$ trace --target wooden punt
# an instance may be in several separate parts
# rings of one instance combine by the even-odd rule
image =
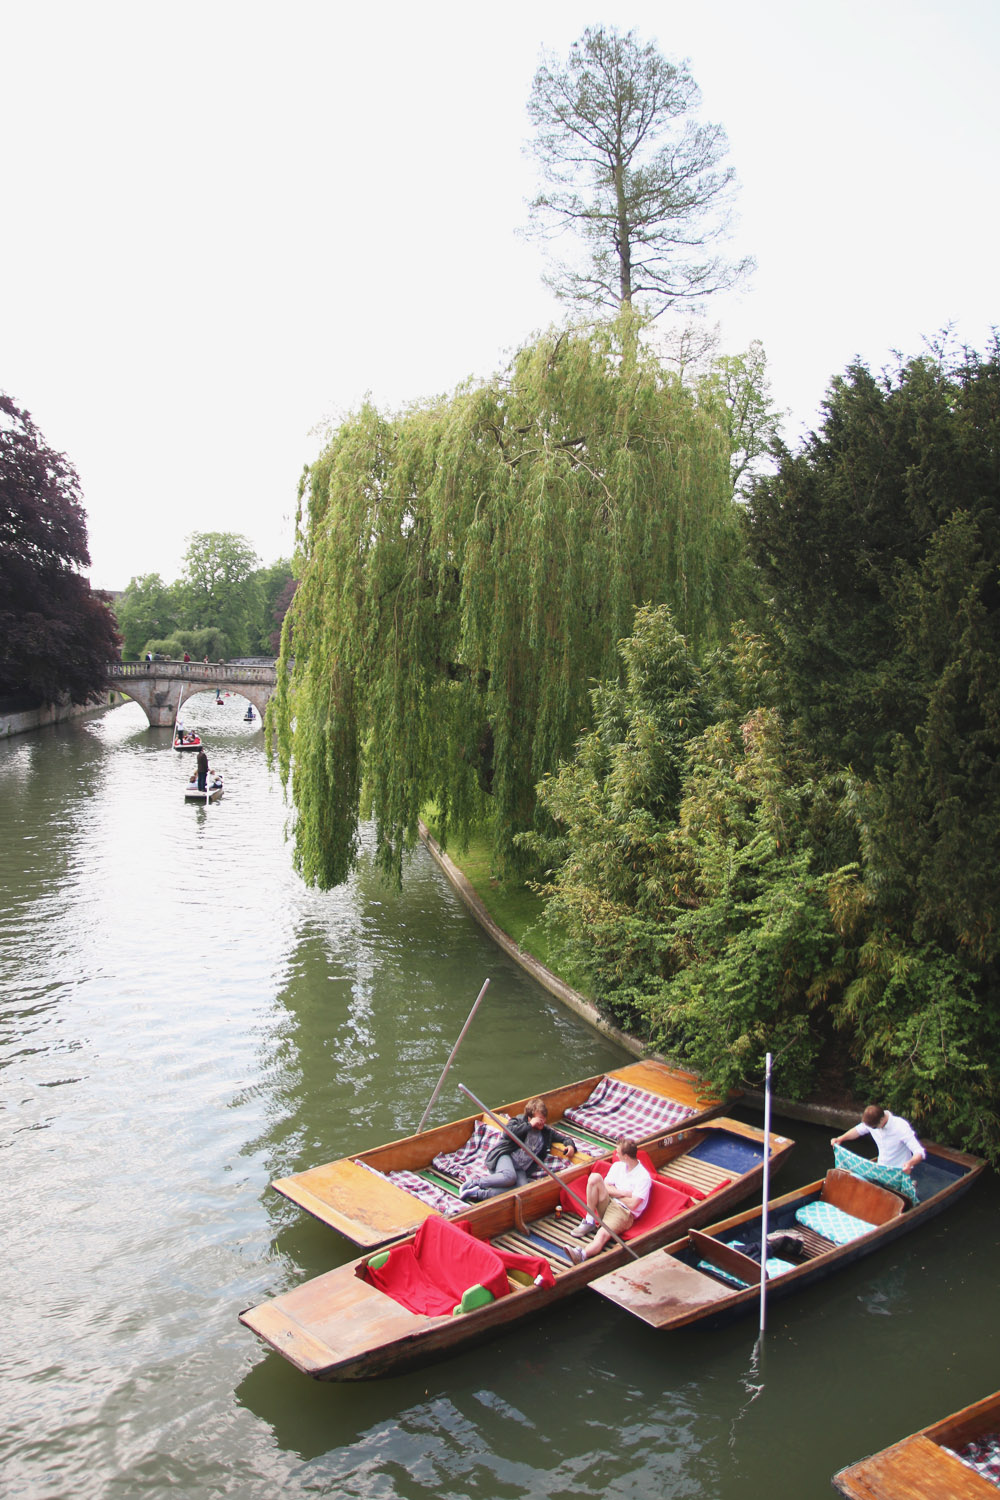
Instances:
[[[223,795],[223,784],[211,786],[204,790],[187,784],[184,793],[185,801],[205,804],[217,802]]]
[[[480,1116],[474,1115],[271,1182],[273,1189],[362,1248],[374,1248],[413,1232],[424,1218],[438,1210],[387,1179],[388,1173],[400,1170],[434,1177],[434,1181],[457,1199],[460,1182],[433,1171],[434,1157],[460,1150],[467,1143]],[[706,1094],[703,1082],[693,1075],[650,1059],[541,1093],[549,1109],[549,1123],[582,1139],[585,1133],[561,1120],[565,1110],[583,1103],[606,1076],[676,1103],[691,1113],[675,1128],[686,1128],[719,1114],[726,1107],[725,1100]],[[527,1098],[499,1107],[498,1115],[512,1117],[523,1113]],[[614,1140],[593,1138],[592,1158],[613,1151]],[[662,1126],[651,1136],[638,1136],[639,1143],[664,1137]]]
[[[950,1206],[969,1189],[986,1165],[981,1159],[926,1142],[927,1159],[912,1173],[919,1200],[910,1206],[900,1195],[844,1171],[831,1168],[826,1177],[768,1202],[768,1236],[793,1229],[801,1240],[797,1264],[768,1278],[768,1299],[787,1295],[821,1279],[912,1230]],[[656,1329],[669,1330],[700,1322],[712,1327],[759,1306],[761,1267],[757,1259],[733,1247],[735,1241],[760,1250],[762,1207],[758,1207],[691,1233],[636,1263],[630,1263],[594,1281],[592,1289]],[[795,1215],[804,1204],[823,1201],[874,1227],[840,1246],[821,1234],[802,1227]],[[735,1286],[727,1277],[737,1277],[745,1286]]]
[[[569,1232],[576,1221],[572,1208],[559,1206],[567,1185],[582,1197],[592,1163],[568,1168],[563,1185],[544,1179],[471,1208],[464,1220],[475,1237],[499,1250],[541,1256],[551,1269],[554,1285],[523,1285],[512,1277],[508,1295],[459,1316],[429,1316],[412,1312],[364,1279],[370,1255],[364,1256],[240,1314],[240,1320],[304,1374],[323,1380],[354,1380],[393,1374],[456,1351],[541,1312],[545,1307],[585,1287],[597,1276],[628,1259],[628,1252],[613,1242],[605,1252],[576,1265],[568,1251],[581,1243]],[[639,1255],[761,1187],[765,1146],[764,1131],[726,1118],[713,1120],[646,1148],[654,1166],[677,1182],[714,1164],[719,1184],[708,1197],[693,1200],[680,1212],[643,1232],[641,1218],[629,1246]],[[793,1141],[771,1132],[769,1150],[772,1172],[784,1162]]]
[[[1000,1390],[837,1473],[832,1481],[836,1489],[849,1500],[997,1500],[997,1482],[982,1475],[957,1456],[970,1446],[992,1438],[1000,1444]]]
[[[202,742],[200,738],[196,736],[182,741],[175,737],[173,744],[174,750],[182,752],[199,751],[202,747]]]

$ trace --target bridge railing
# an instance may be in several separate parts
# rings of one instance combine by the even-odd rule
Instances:
[[[216,683],[230,681],[239,683],[258,682],[273,685],[277,680],[274,666],[263,666],[170,661],[160,662],[113,662],[108,664],[107,673],[109,678],[149,677],[191,679]]]

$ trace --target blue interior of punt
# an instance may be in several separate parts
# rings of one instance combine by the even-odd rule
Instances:
[[[736,1174],[742,1174],[752,1169],[763,1160],[763,1143],[754,1141],[741,1136],[713,1129],[708,1131],[705,1138],[687,1153],[690,1158],[704,1161]],[[670,1169],[668,1162],[661,1170],[668,1174]]]

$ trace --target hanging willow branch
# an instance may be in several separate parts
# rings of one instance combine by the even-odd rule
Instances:
[[[499,376],[434,405],[413,408],[390,420],[367,405],[342,426],[304,479],[299,586],[286,630],[278,691],[273,718],[281,770],[295,801],[296,862],[306,878],[326,887],[347,878],[356,853],[360,810],[374,816],[380,863],[397,876],[422,805],[435,800],[446,835],[490,821],[500,864],[511,856],[513,834],[533,824],[536,782],[569,752],[588,719],[591,680],[616,670],[616,643],[630,632],[636,605],[665,602],[694,646],[712,637],[727,617],[728,574],[738,549],[728,476],[729,446],[717,413],[636,349],[633,331],[612,324],[585,335],[564,333],[522,350]]]

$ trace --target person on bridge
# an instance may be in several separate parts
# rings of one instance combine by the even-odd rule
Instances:
[[[197,785],[199,790],[204,791],[207,789],[207,778],[209,770],[208,756],[203,748],[198,751],[197,760]]]
[[[183,655],[183,661],[190,664],[191,658],[189,654],[186,650]]]

